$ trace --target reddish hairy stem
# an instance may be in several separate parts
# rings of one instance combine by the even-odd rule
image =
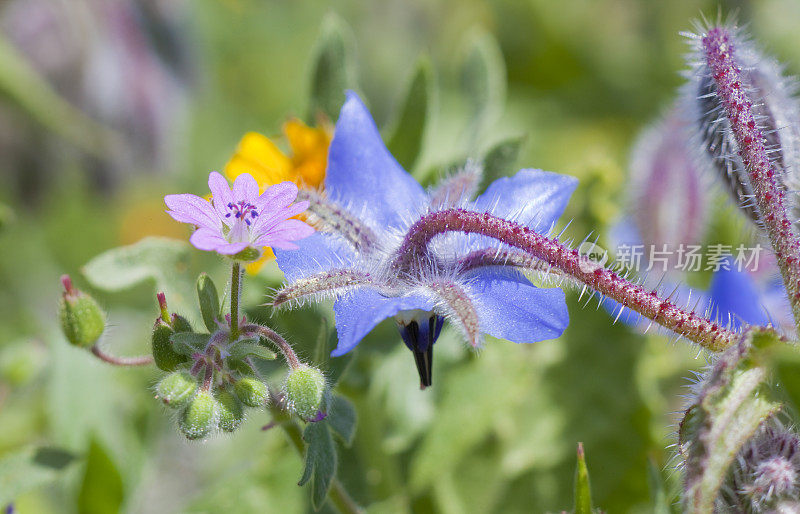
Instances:
[[[427,250],[427,246],[434,236],[450,231],[480,234],[491,237],[524,251],[636,312],[712,351],[721,351],[735,343],[740,335],[660,297],[656,293],[626,280],[610,270],[602,267],[588,258],[554,240],[516,223],[485,213],[474,212],[461,209],[449,209],[425,215],[411,227],[398,252],[395,267],[401,269],[413,268]]]
[[[91,351],[96,357],[105,362],[117,366],[124,366],[128,367],[149,365],[154,362],[153,357],[148,355],[135,357],[119,357],[108,354],[103,351],[98,344],[94,344],[91,348]]]
[[[299,359],[289,343],[279,334],[271,329],[270,328],[258,325],[251,324],[243,326],[243,332],[248,333],[258,333],[276,345],[280,350],[291,369],[296,369],[302,365]]]
[[[763,224],[775,253],[796,321],[800,320],[800,241],[787,214],[785,192],[776,179],[782,171],[770,162],[766,149],[766,140],[753,115],[752,104],[745,92],[747,85],[743,84],[740,66],[736,63],[735,52],[728,29],[717,27],[708,31],[701,41],[707,65],[716,86],[717,94],[722,104],[736,141],[742,161],[749,177],[760,220]]]

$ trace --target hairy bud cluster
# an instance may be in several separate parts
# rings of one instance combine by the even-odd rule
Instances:
[[[727,485],[717,504],[721,507],[753,513],[772,512],[780,512],[780,506],[784,508],[798,499],[800,491],[800,439],[796,433],[779,425],[775,420],[769,420],[763,424],[760,430],[740,451],[732,467]]]

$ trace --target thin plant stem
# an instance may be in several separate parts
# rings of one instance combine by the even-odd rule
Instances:
[[[574,250],[525,226],[489,214],[454,208],[431,213],[424,216],[411,227],[396,255],[394,266],[399,270],[413,271],[416,264],[427,251],[428,244],[437,235],[449,232],[473,233],[488,236],[522,250],[594,290],[641,314],[654,322],[679,334],[712,351],[721,351],[731,346],[740,338],[740,334],[692,311],[681,307],[668,299],[661,298],[657,292],[631,282]]]
[[[102,350],[96,342],[91,348],[91,353],[101,360],[109,364],[116,366],[126,367],[143,366],[152,364],[154,362],[153,357],[148,355],[133,357],[120,357],[111,355]]]
[[[232,266],[231,283],[230,316],[230,340],[234,341],[239,338],[240,331],[239,326],[239,306],[241,291],[241,267],[239,261],[234,261]]]
[[[267,327],[253,324],[243,326],[244,333],[258,333],[274,344],[280,351],[291,369],[295,369],[303,365],[291,346],[280,334]]]

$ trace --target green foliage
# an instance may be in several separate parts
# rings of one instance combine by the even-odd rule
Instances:
[[[387,138],[387,147],[398,162],[407,170],[413,170],[415,164],[423,147],[425,133],[432,110],[433,94],[433,70],[429,59],[423,58],[418,61],[403,99],[396,109],[394,128],[390,131],[391,136]]]
[[[335,446],[326,421],[308,423],[303,433],[303,440],[307,443],[304,472],[298,484],[302,486],[311,481],[312,504],[315,510],[319,510],[324,503],[337,469],[337,455]]]
[[[175,311],[186,313],[190,312],[191,285],[187,279],[187,272],[190,256],[190,246],[187,242],[159,237],[147,237],[134,244],[112,249],[90,260],[82,269],[84,275],[91,285],[98,289],[111,292],[123,291],[144,282],[151,281],[157,290],[165,293]]]
[[[517,171],[515,167],[517,161],[521,150],[526,138],[523,136],[517,136],[508,138],[499,142],[490,148],[486,153],[483,159],[483,170],[484,174],[481,191],[486,188],[490,183],[499,178],[510,175]]]
[[[19,496],[28,491],[45,485],[57,479],[74,461],[75,457],[72,453],[56,448],[30,446],[23,449],[4,455],[0,461],[0,505],[5,505],[13,501]]]
[[[260,343],[255,339],[242,339],[233,344],[229,350],[231,358],[241,360],[249,357],[253,357],[264,360],[274,360],[276,357],[276,353],[270,350]]]
[[[332,395],[327,407],[327,416],[325,419],[333,432],[341,438],[345,445],[349,446],[352,444],[355,433],[357,417],[357,413],[355,407],[351,401],[340,395]]]
[[[329,14],[324,20],[321,34],[318,40],[313,63],[311,82],[311,89],[308,119],[316,119],[318,115],[322,114],[331,120],[335,120],[344,101],[344,91],[354,86],[353,76],[354,72],[351,56],[352,52],[349,31],[344,22],[334,14]]]
[[[93,438],[90,443],[86,461],[86,466],[78,498],[78,513],[83,514],[103,514],[119,512],[123,503],[125,492],[121,475],[116,465],[102,445]]]
[[[216,322],[220,317],[220,302],[216,287],[213,281],[204,271],[198,277],[196,285],[198,299],[203,320],[209,332],[213,332],[217,330],[218,326]]]
[[[589,474],[585,459],[584,449],[582,443],[578,443],[577,458],[577,465],[575,475],[575,505],[574,514],[592,514],[593,510],[592,505],[591,491],[589,478]]]
[[[497,42],[491,34],[483,32],[474,32],[467,41],[464,51],[464,56],[460,72],[460,83],[468,102],[470,111],[470,133],[473,137],[472,144],[481,136],[484,129],[499,116],[505,103],[506,83],[505,66],[501,51]]]
[[[763,421],[779,410],[780,405],[770,399],[766,393],[766,384],[770,377],[769,364],[764,352],[781,343],[773,332],[752,330],[745,335],[738,344],[727,350],[717,361],[704,381],[695,401],[687,410],[680,425],[679,434],[680,451],[686,465],[684,505],[689,511],[700,513],[712,512],[714,505],[732,462],[742,447],[754,434]]]

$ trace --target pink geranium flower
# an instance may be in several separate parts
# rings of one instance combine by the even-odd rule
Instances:
[[[221,174],[212,171],[209,176],[208,184],[212,194],[211,202],[193,194],[177,194],[165,196],[164,200],[169,209],[167,213],[177,221],[197,226],[189,241],[199,250],[212,251],[225,255],[236,255],[248,248],[254,250],[251,260],[258,257],[263,247],[286,249],[296,249],[295,241],[306,237],[314,233],[314,229],[302,221],[291,218],[308,209],[308,201],[293,203],[298,193],[298,188],[293,182],[283,182],[269,187],[260,195],[258,185],[252,175],[244,174],[237,177],[232,188]]]

